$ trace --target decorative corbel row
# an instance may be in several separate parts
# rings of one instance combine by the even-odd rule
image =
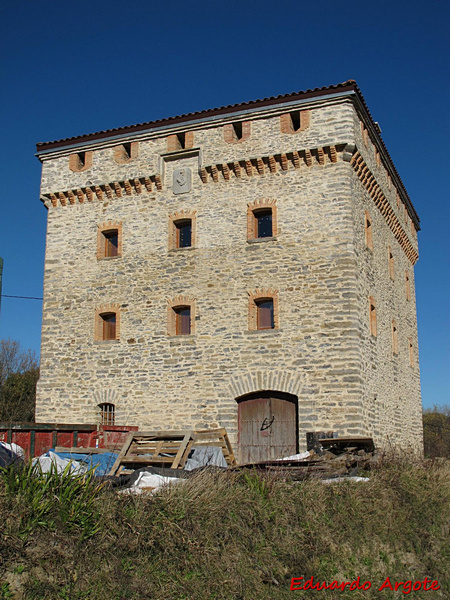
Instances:
[[[162,190],[162,182],[160,174],[155,175],[107,183],[99,185],[93,185],[60,192],[54,192],[43,194],[42,199],[46,205],[55,207],[60,206],[65,206],[77,204],[82,204],[86,202],[103,201],[105,196],[109,199],[113,199],[114,197],[121,198],[124,196],[130,196],[135,193],[139,195],[145,190],[149,192]]]
[[[249,159],[244,159],[228,163],[210,165],[201,167],[199,172],[201,180],[205,184],[212,180],[215,184],[221,181],[230,181],[232,174],[236,178],[240,178],[245,174],[248,178],[257,175],[263,176],[268,172],[273,174],[279,170],[286,171],[290,169],[299,169],[303,166],[311,167],[313,164],[324,165],[328,162],[335,163],[338,161],[338,154],[342,152],[343,146],[339,146],[339,150],[334,146],[328,146],[311,149],[306,149],[290,152]]]
[[[374,176],[371,172],[358,150],[356,150],[349,161],[361,182],[372,198],[375,204],[387,223],[406,255],[413,265],[418,261],[418,253],[411,243],[407,235],[389,202],[382,191]]]

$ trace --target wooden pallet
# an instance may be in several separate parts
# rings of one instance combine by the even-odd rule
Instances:
[[[196,431],[190,430],[168,431],[130,432],[109,474],[117,476],[121,474],[129,473],[138,468],[149,466],[167,467],[173,469],[183,469],[192,447],[207,446],[221,447],[226,461],[229,466],[234,466],[236,462],[228,436],[224,428]]]

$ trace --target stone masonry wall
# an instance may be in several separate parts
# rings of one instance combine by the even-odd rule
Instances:
[[[298,395],[300,443],[304,447],[306,430],[333,430],[342,435],[373,435],[379,444],[395,438],[403,445],[411,437],[418,443],[417,406],[420,399],[413,268],[347,160],[343,159],[346,144],[362,146],[352,103],[347,98],[310,106],[310,126],[294,135],[280,132],[280,111],[266,115],[248,115],[251,136],[238,143],[225,142],[224,122],[200,124],[193,131],[193,147],[201,150],[167,154],[167,135],[140,135],[138,156],[124,165],[113,160],[116,144],[103,142],[93,149],[91,168],[78,173],[69,170],[69,151],[59,151],[43,160],[42,193],[48,207],[41,364],[37,404],[37,421],[91,423],[99,420],[99,403],[112,402],[116,407],[116,423],[149,428],[226,427],[235,446],[237,439],[237,397],[266,388]],[[248,294],[263,289],[277,290],[279,306],[279,330],[248,331]],[[276,200],[277,237],[247,242],[247,205],[262,200]],[[179,295],[195,299],[195,333],[187,336],[168,336],[167,304]],[[193,248],[169,249],[170,215],[182,211],[196,212],[196,240]],[[94,341],[95,317],[99,305],[120,305],[120,340]],[[110,221],[122,224],[122,255],[97,260],[97,226]],[[148,191],[137,183],[130,189],[121,183],[121,197],[103,192],[76,196],[77,189],[157,175],[162,179]],[[172,175],[175,168],[192,169],[192,192],[175,196],[172,189]],[[379,336],[374,341],[368,332],[368,297],[374,287],[379,305]],[[364,245],[364,209],[374,218],[374,249],[370,256]],[[392,244],[398,277],[392,284],[386,278],[385,243]],[[389,318],[397,318],[401,351],[395,361],[391,355]],[[403,301],[401,279],[404,269],[411,272],[411,301]],[[405,338],[412,337],[416,349],[414,368],[405,363]],[[242,166],[230,175],[222,165],[239,161]]]
[[[361,330],[364,421],[367,425],[367,433],[377,439],[383,438],[385,446],[411,447],[420,451],[423,447],[422,415],[414,277],[414,266],[408,258],[380,212],[375,206],[367,188],[355,174],[353,184],[353,209],[355,228],[355,248],[359,273],[357,296],[361,312],[366,315]],[[377,160],[377,150],[355,116],[355,140],[358,149],[383,192],[415,250],[417,250],[417,234],[393,183],[382,163]],[[369,296],[375,299],[377,314],[377,336],[371,335],[369,329]],[[364,222],[366,210],[372,219],[373,251],[366,247]],[[393,319],[398,329],[398,353],[393,352],[392,325]],[[393,278],[389,270],[389,250],[393,258]],[[412,357],[409,346],[412,342]],[[407,285],[406,273],[409,281]]]

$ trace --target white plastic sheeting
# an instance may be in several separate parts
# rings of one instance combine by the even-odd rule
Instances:
[[[370,478],[354,476],[349,476],[351,477],[339,477],[327,479],[322,480],[323,483],[328,484],[332,484],[346,482],[348,481],[353,482],[365,482],[370,481]]]
[[[15,453],[18,456],[23,459],[25,459],[25,452],[23,448],[18,445],[14,443],[0,442],[0,445]]]
[[[309,458],[311,456],[309,451],[305,451],[305,452],[277,459],[275,460],[280,461],[288,461],[301,460],[305,460]]]
[[[130,487],[123,490],[119,493],[128,494],[139,494],[146,492],[154,493],[166,485],[170,485],[185,481],[184,478],[169,477],[144,471],[140,473],[137,479]]]
[[[84,474],[88,469],[88,467],[80,462],[59,457],[56,453],[50,451],[45,455],[34,458],[32,462],[35,467],[43,473],[48,473],[55,469],[58,473],[62,473],[70,464],[70,474]]]

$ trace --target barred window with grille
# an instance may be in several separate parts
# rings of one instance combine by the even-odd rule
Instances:
[[[115,405],[111,403],[103,403],[98,405],[101,413],[101,425],[114,425],[115,421]]]

